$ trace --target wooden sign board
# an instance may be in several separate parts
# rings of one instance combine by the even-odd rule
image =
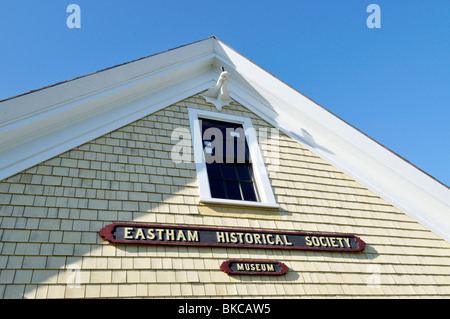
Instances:
[[[349,234],[326,234],[318,233],[286,232],[259,230],[200,227],[195,227],[168,225],[158,225],[119,223],[113,223],[102,228],[99,233],[104,239],[112,243],[121,244],[177,245],[188,246],[198,246],[246,248],[281,249],[304,250],[339,251],[342,252],[358,252],[363,250],[366,243],[356,236]]]
[[[223,262],[220,268],[221,270],[230,275],[283,275],[287,273],[288,267],[284,264],[280,262],[276,261],[249,260],[248,260],[228,260]]]

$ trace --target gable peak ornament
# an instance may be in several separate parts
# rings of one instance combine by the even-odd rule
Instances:
[[[227,105],[232,101],[229,95],[229,91],[227,88],[229,77],[229,73],[225,71],[222,66],[222,72],[219,77],[215,86],[208,89],[205,93],[201,94],[205,99],[206,101],[215,105],[218,111],[221,111],[223,107]]]

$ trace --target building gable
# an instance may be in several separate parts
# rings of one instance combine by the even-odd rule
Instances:
[[[0,263],[3,267],[0,276],[0,296],[7,298],[67,298],[227,296],[349,297],[372,296],[396,297],[415,296],[450,296],[449,278],[450,190],[281,81],[212,36],[201,41],[0,102],[2,117],[0,124]],[[199,202],[201,193],[193,148],[190,109],[225,115],[229,118],[248,118],[258,135],[258,146],[262,154],[275,204],[265,205],[239,205],[214,201]],[[251,229],[266,231],[296,231],[356,235],[366,242],[364,250],[355,255],[347,252],[285,251],[211,247],[143,247],[107,243],[98,235],[101,228],[115,222]],[[278,259],[290,269],[281,279],[230,277],[219,269],[224,259],[264,260]],[[230,75],[224,100],[216,104],[213,89],[223,69]],[[175,146],[182,146],[189,160],[178,162],[173,160]],[[180,138],[179,132],[190,134],[188,140]]]
[[[244,57],[216,38],[212,37],[204,40],[42,89],[5,100],[1,102],[2,118],[0,125],[0,179],[6,178],[55,156],[143,117],[171,104],[214,86],[223,67],[229,74],[228,95],[297,141],[322,158],[446,240],[450,240],[450,189],[362,133]]]
[[[271,210],[236,206],[200,205],[195,163],[191,161],[175,164],[170,155],[179,140],[171,133],[178,128],[189,128],[188,108],[218,111],[198,95],[194,95],[55,157],[0,182],[1,196],[3,257],[8,270],[2,273],[4,297],[50,298],[55,297],[190,297],[239,295],[244,297],[265,296],[277,297],[281,294],[292,297],[379,296],[428,296],[448,294],[448,262],[450,250],[446,242],[284,133],[259,139],[275,196],[280,208]],[[209,248],[192,249],[172,247],[149,249],[114,246],[102,240],[97,233],[103,226],[116,221],[157,224],[332,233],[351,233],[363,238],[368,246],[355,258],[348,254],[306,252],[277,255],[290,269],[284,281],[255,278],[251,287],[231,279],[218,268],[223,258],[265,259],[266,250],[251,251],[239,249]],[[257,130],[269,132],[275,127],[234,100],[222,113],[250,117]],[[81,285],[75,287],[65,284],[70,266],[80,270]],[[275,143],[279,147],[280,155],[270,152]],[[28,269],[32,276],[21,276]]]

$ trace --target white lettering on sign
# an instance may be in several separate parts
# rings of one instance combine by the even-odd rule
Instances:
[[[351,248],[350,241],[350,239],[345,237],[333,237],[313,236],[308,236],[305,238],[306,244],[307,246],[314,247],[323,247],[344,248]]]

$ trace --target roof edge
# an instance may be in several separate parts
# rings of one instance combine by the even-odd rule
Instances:
[[[0,103],[4,102],[43,90],[63,84],[67,83],[87,77],[93,75],[97,74],[123,66],[139,61],[159,55],[164,53],[182,48],[191,45],[201,42],[206,41],[212,38],[218,40],[218,38],[214,36],[210,36],[210,37],[195,41],[194,42],[182,45],[153,54],[122,63],[109,67],[102,69],[86,74],[75,77],[67,80],[61,81],[35,89],[9,97],[0,100]]]

